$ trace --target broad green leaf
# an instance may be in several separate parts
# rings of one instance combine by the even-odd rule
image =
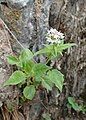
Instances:
[[[8,63],[12,65],[14,65],[18,63],[19,62],[17,58],[17,57],[11,55],[10,54],[7,58]]]
[[[35,75],[35,81],[37,82],[41,82],[42,80],[41,75]]]
[[[19,60],[23,62],[30,60],[33,58],[33,53],[28,49],[24,49],[21,53],[19,57]]]
[[[29,61],[27,61],[23,63],[23,69],[27,74],[31,74],[31,71],[35,63],[31,60]]]
[[[23,93],[25,97],[26,98],[30,100],[32,100],[34,96],[36,91],[34,85],[29,85],[31,86],[26,86],[23,91]]]
[[[72,97],[68,97],[68,101],[70,105],[71,105],[74,110],[79,111],[80,111],[80,106],[76,103],[74,98]]]
[[[35,76],[40,76],[44,74],[45,73],[47,73],[45,72],[51,68],[45,64],[40,63],[36,63],[38,64],[35,64],[33,68],[33,72]]]
[[[52,90],[52,86],[50,86],[50,84],[46,81],[48,80],[42,80],[42,86],[47,89],[47,91],[51,90],[50,91]]]
[[[11,85],[16,85],[24,81],[25,81],[26,77],[25,73],[22,73],[24,72],[17,70],[19,71],[15,71],[10,77],[4,84],[4,86]]]
[[[57,88],[62,92],[63,85],[64,79],[63,74],[59,71],[55,69],[53,69],[53,70],[48,72],[47,75],[50,80],[50,82],[54,83]]]
[[[24,69],[25,64],[27,64],[27,62],[31,60],[33,57],[33,53],[28,49],[24,49],[21,53],[19,57],[19,62],[18,66],[19,66]]]

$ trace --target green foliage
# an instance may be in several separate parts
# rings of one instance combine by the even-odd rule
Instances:
[[[50,114],[49,113],[45,113],[42,115],[43,119],[44,120],[51,120]]]
[[[68,97],[68,101],[72,108],[76,111],[80,111],[80,109],[79,105],[78,105],[73,97]]]
[[[33,53],[28,49],[24,49],[23,51],[22,49],[21,55],[20,53],[19,60],[22,62],[27,62],[27,61],[32,59],[33,57]]]
[[[26,98],[32,100],[34,96],[36,91],[34,85],[31,85],[27,86],[24,88],[23,93],[25,97]]]
[[[47,75],[48,75],[48,79],[49,79],[51,83],[55,84],[55,85],[60,91],[61,93],[62,91],[64,79],[63,74],[59,71],[55,69],[53,69],[53,70],[48,72]]]
[[[40,77],[50,69],[50,67],[44,64],[40,63],[36,63],[33,68],[32,70],[35,77]]]
[[[32,69],[35,64],[33,61],[29,60],[29,61],[23,63],[23,65],[22,70],[25,71],[26,74],[30,76],[31,76],[32,70]]]
[[[51,92],[53,85],[51,82],[50,83],[48,79],[44,79],[46,80],[42,79],[42,86],[47,89],[48,92],[50,90]]]
[[[35,53],[33,53],[28,49],[23,49],[19,56],[20,57],[11,56],[11,55],[7,57],[8,63],[12,65],[16,65],[18,70],[16,70],[4,84],[4,86],[11,85],[16,85],[18,84],[22,86],[24,83],[25,88],[21,88],[23,89],[23,94],[25,98],[31,100],[33,99],[36,92],[40,85],[41,86],[48,90],[46,91],[51,91],[54,86],[61,92],[62,92],[62,90],[64,82],[64,77],[62,73],[56,69],[51,68],[53,67],[47,66],[47,61],[58,58],[62,53],[65,49],[70,48],[70,47],[76,45],[72,43],[64,44],[64,42],[61,42],[57,40],[55,41],[61,43],[59,44],[55,43],[51,44],[47,44],[40,50]],[[39,55],[40,55],[44,54],[47,59],[45,63],[37,63],[34,58],[35,57]],[[72,105],[74,109],[78,109],[78,108],[77,104],[73,104],[72,102],[71,106]],[[69,98],[69,101],[71,104],[70,100]],[[59,37],[58,35],[57,37]]]
[[[25,73],[22,73],[24,72],[17,70],[19,71],[15,71],[10,77],[4,84],[4,86],[9,85],[16,85],[24,81],[25,81],[26,77]]]
[[[49,70],[46,75],[42,78],[42,83],[43,87],[44,87],[48,90],[52,90],[52,87],[55,86],[61,91],[59,92],[62,92],[63,84],[64,80],[63,75],[61,72],[56,69],[52,69],[54,70]]]
[[[86,106],[80,105],[77,103],[73,97],[68,97],[68,104],[69,102],[68,106],[69,106],[75,110],[76,111],[86,112]]]
[[[8,63],[12,65],[14,65],[18,63],[19,62],[17,58],[17,57],[11,55],[10,54],[7,58]]]
[[[46,45],[44,48],[36,52],[35,55],[45,54],[50,60],[51,60],[60,56],[61,55],[62,55],[63,50],[64,50],[71,47],[77,45],[73,43],[69,43],[67,44],[58,44],[60,45],[56,44]]]

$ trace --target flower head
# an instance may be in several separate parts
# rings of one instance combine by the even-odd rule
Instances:
[[[46,37],[48,42],[52,43],[56,43],[59,44],[63,41],[64,37],[64,34],[60,32],[59,32],[55,29],[51,28],[50,31],[49,29]]]

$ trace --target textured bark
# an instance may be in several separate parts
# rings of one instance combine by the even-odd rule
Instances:
[[[35,1],[27,0],[29,1],[29,3],[21,8],[17,6],[14,5],[14,9],[1,5],[1,15],[4,21],[7,23],[11,30],[15,35],[24,47],[30,48],[34,51],[35,51],[41,48],[43,43],[45,42],[45,35],[47,30],[51,27],[55,28],[60,31],[64,33],[66,37],[65,42],[73,42],[77,44],[77,47],[74,47],[65,51],[64,56],[60,61],[57,61],[56,67],[58,68],[59,64],[60,65],[65,76],[65,83],[63,91],[59,97],[56,97],[58,91],[54,90],[50,93],[47,96],[46,91],[41,90],[37,92],[37,94],[35,98],[31,103],[27,103],[23,105],[23,113],[26,119],[27,120],[36,120],[41,119],[42,113],[48,112],[51,114],[52,120],[85,120],[85,115],[77,113],[73,111],[68,110],[67,105],[67,100],[68,96],[73,96],[80,102],[84,102],[82,103],[86,104],[86,56],[86,0],[37,0],[33,0]],[[13,50],[18,49],[20,49],[18,45],[17,44],[16,46],[14,41]],[[42,58],[41,56],[40,61],[44,62],[44,60],[43,56]],[[10,4],[8,5],[12,7],[12,4],[8,3]]]

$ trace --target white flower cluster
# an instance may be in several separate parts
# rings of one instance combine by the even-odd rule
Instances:
[[[50,31],[49,29],[46,37],[48,42],[51,43],[55,43],[59,44],[63,41],[64,37],[64,34],[60,32],[59,32],[55,29],[51,28]]]

